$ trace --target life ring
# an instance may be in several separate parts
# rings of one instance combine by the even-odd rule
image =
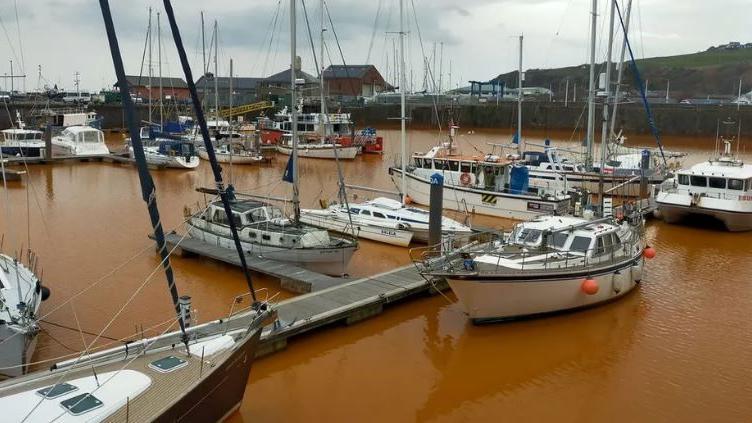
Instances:
[[[470,185],[470,184],[472,180],[471,176],[469,173],[465,172],[466,173],[462,173],[460,177],[460,183],[464,186]]]

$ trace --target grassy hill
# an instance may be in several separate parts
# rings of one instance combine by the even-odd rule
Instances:
[[[697,53],[641,59],[636,61],[643,79],[648,81],[648,89],[656,95],[664,95],[669,79],[671,97],[678,99],[729,96],[736,95],[740,77],[743,81],[743,92],[752,91],[752,48],[731,50],[715,49]],[[569,79],[570,100],[575,83],[577,87],[577,98],[585,98],[589,71],[588,65],[583,65],[552,69],[531,69],[526,72],[525,86],[552,87],[557,98],[563,99],[566,82]],[[507,86],[514,87],[517,83],[517,71],[499,75],[495,78],[505,82]],[[631,72],[627,70],[623,82],[634,91],[634,80]],[[605,69],[605,63],[600,63],[598,69]]]

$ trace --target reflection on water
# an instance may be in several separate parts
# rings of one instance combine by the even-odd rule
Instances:
[[[380,316],[350,327],[339,327],[291,340],[287,350],[257,361],[241,412],[231,418],[235,421],[606,421],[749,421],[752,417],[752,323],[748,313],[752,308],[750,245],[752,234],[719,232],[703,225],[675,226],[651,221],[646,235],[658,252],[638,290],[618,302],[590,310],[543,319],[477,327],[468,323],[459,306],[437,295],[395,305]],[[10,253],[30,243],[41,259],[44,282],[52,287],[52,298],[41,307],[44,314],[85,287],[107,276],[86,294],[44,319],[71,326],[74,309],[84,330],[97,333],[138,288],[142,290],[105,335],[116,338],[171,318],[170,299],[160,272],[141,288],[147,275],[159,264],[147,235],[149,225],[135,170],[129,166],[93,163],[30,167],[30,181],[11,185],[12,222],[0,214],[0,231],[6,235],[4,250]],[[173,264],[181,292],[192,294],[200,321],[227,314],[232,298],[246,290],[242,274],[235,268],[206,260],[175,258]],[[180,228],[184,206],[200,207],[207,199],[193,189],[199,185],[211,186],[210,170],[204,162],[196,172],[166,171],[153,172],[165,228]],[[385,157],[367,156],[342,165],[348,183],[397,190],[384,170],[397,160],[399,133],[383,130],[386,146]],[[233,182],[239,190],[289,196],[289,185],[280,181],[285,159],[280,155],[272,165],[257,167],[233,166]],[[334,163],[301,159],[302,200],[305,207],[316,207],[319,198],[334,198],[337,190]],[[353,276],[368,275],[408,263],[407,250],[364,241],[349,270]],[[79,334],[45,323],[34,360],[45,360],[81,349]],[[712,139],[667,139],[668,149],[690,151],[687,164],[706,160]],[[461,149],[484,148],[486,142],[506,142],[509,136],[491,133],[464,134],[457,138]],[[410,131],[411,150],[425,150],[438,139],[432,132]],[[282,299],[290,297],[275,281],[255,275],[256,284]],[[481,226],[509,226],[512,222],[477,216],[468,220]],[[650,146],[651,140],[633,136],[631,142]],[[357,193],[359,200],[374,194]]]

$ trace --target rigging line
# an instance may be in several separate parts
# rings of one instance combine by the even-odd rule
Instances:
[[[21,71],[25,76],[25,62],[23,44],[23,40],[21,36],[20,22],[18,12],[17,0],[14,0],[15,18],[16,18],[17,34],[19,41],[19,47],[21,63]],[[24,91],[25,89],[25,77],[24,79]]]
[[[148,22],[147,27],[147,31],[144,42],[144,47],[143,47],[141,63],[139,73],[138,84],[141,84],[141,79],[143,75],[143,71],[145,63],[148,46],[151,36],[151,14],[149,14]]]
[[[301,0],[301,4],[302,3],[307,30],[308,35],[312,53],[315,66],[317,70],[317,77],[321,78],[320,77],[321,71],[319,67],[315,48],[313,39],[306,6],[305,4],[305,0]],[[323,63],[323,57],[322,59],[322,65]]]
[[[267,38],[271,36],[272,26],[274,24],[277,11],[275,9],[275,13],[274,13],[268,23],[264,32],[264,36],[261,40],[259,47],[259,53],[261,53],[266,45]],[[253,61],[251,68],[251,74],[258,75],[258,70],[259,72],[258,66],[261,61]],[[277,3],[277,7],[279,7],[279,0]]]
[[[45,332],[48,338],[64,348],[74,353],[67,356],[72,356],[76,355],[81,352],[67,345],[52,335],[47,329],[41,328],[41,331]],[[28,363],[24,365],[14,366],[12,367],[20,367],[34,365],[42,363],[40,361],[35,363]],[[37,354],[42,348],[36,348]],[[9,370],[9,368],[3,368],[3,370]]]
[[[13,46],[12,42],[2,18],[2,16],[0,13],[0,27],[3,31],[8,42],[8,46],[10,49],[13,56],[16,60],[16,61],[20,62],[20,61],[16,52]]]
[[[382,10],[383,0],[378,1],[377,9],[374,21],[370,40],[366,59],[365,64],[369,64],[373,47],[378,27],[379,19]]]
[[[352,79],[350,76],[349,67],[348,67],[340,44],[338,38],[336,30],[331,16],[329,10],[327,1],[323,1],[323,3],[330,26],[333,35],[338,48],[343,65],[344,65],[345,73],[349,83],[351,91],[353,95],[357,95],[356,87],[355,87]]]
[[[274,38],[277,33],[277,24],[281,11],[282,5],[281,0],[279,0],[277,4],[277,8],[274,16],[272,21],[272,25],[270,29],[269,37],[269,41],[268,45],[266,49],[265,56],[261,73],[262,76],[266,76],[266,73],[272,49]]]
[[[59,323],[54,322],[43,319],[39,319],[38,321],[63,329],[77,332],[81,332],[84,334],[92,336],[97,336],[97,334],[92,332],[81,329],[79,324],[79,328],[76,328]],[[120,342],[123,339],[118,339],[107,335],[103,335],[99,337],[112,341]],[[75,350],[76,352],[80,352],[79,350]],[[172,319],[169,320],[172,321]]]
[[[433,71],[429,65],[428,60],[425,53],[420,26],[417,17],[417,13],[415,7],[414,0],[410,0],[417,33],[422,55],[424,62],[424,67],[426,68],[428,75],[430,79],[431,85],[435,87],[436,82],[433,75]],[[441,120],[439,115],[438,106],[436,98],[436,95],[431,96],[436,119],[439,131],[440,134],[443,130]]]

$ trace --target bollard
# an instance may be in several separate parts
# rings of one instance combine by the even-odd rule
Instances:
[[[650,153],[648,150],[644,150],[641,152],[640,175],[641,175],[640,182],[640,199],[647,198],[648,196],[648,171],[650,163]]]
[[[44,159],[48,160],[52,159],[52,144],[51,140],[52,136],[52,131],[51,126],[52,125],[48,124],[45,129],[43,137],[44,137],[45,144]]]
[[[430,177],[430,195],[429,228],[429,245],[437,245],[441,243],[442,235],[442,221],[443,199],[443,183],[444,179],[442,175],[437,172]]]

